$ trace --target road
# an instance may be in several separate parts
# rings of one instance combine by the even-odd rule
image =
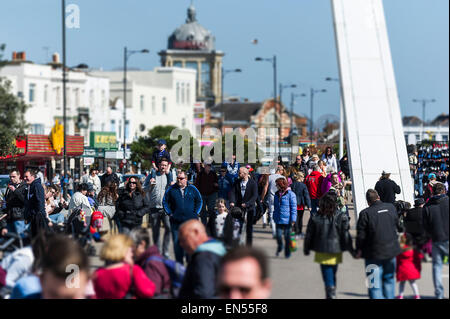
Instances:
[[[254,228],[254,246],[264,250],[268,257],[269,261],[270,276],[273,284],[272,293],[271,297],[275,299],[322,299],[326,296],[321,275],[319,264],[314,263],[314,251],[308,256],[304,256],[303,251],[303,240],[299,240],[299,249],[289,259],[285,259],[280,253],[280,257],[275,257],[276,247],[276,240],[272,238],[272,234],[268,228],[263,229],[261,220]],[[343,263],[339,265],[337,276],[337,299],[368,299],[368,295],[365,283],[365,268],[363,259],[356,260],[349,253],[345,252],[343,258]],[[422,298],[426,299],[434,298],[434,291],[432,279],[432,267],[431,262],[424,262],[422,265],[422,278],[417,281]],[[449,298],[449,267],[448,264],[443,267],[443,279],[445,291],[445,298]],[[91,266],[93,270],[102,265],[98,257],[91,257]],[[407,285],[405,291],[405,298],[412,298],[413,294],[411,287]],[[353,239],[355,236],[354,216],[351,220],[352,229],[351,232]],[[310,214],[306,212],[304,218],[304,227],[305,229]],[[170,251],[171,258],[174,258],[173,251]],[[97,244],[97,252],[101,246]],[[395,291],[398,292],[398,284]]]

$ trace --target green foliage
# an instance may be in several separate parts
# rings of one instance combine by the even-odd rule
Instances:
[[[24,135],[28,126],[25,122],[24,117],[25,113],[29,106],[24,103],[24,102],[14,95],[10,93],[11,87],[11,82],[0,78],[0,156],[12,155],[17,154],[17,149],[15,145],[15,139],[17,136]]]

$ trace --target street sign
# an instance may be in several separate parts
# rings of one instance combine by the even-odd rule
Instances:
[[[122,159],[122,163],[125,164],[127,163],[127,160],[126,159]]]

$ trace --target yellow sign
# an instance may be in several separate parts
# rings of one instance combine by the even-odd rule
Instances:
[[[50,140],[52,144],[53,149],[55,150],[58,155],[62,153],[62,150],[64,146],[64,128],[62,124],[59,124],[58,120],[55,120],[55,124],[51,131],[50,138]]]

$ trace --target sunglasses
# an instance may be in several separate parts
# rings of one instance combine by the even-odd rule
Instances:
[[[184,177],[179,177],[176,179],[180,180],[184,180],[186,178]]]
[[[137,185],[137,182],[129,182],[129,184],[133,184]]]
[[[233,286],[221,285],[218,290],[219,290],[220,294],[225,295],[230,295],[230,293],[234,290],[239,290],[239,291],[242,295],[246,295],[250,293],[252,289],[253,288],[248,287],[238,286]]]

